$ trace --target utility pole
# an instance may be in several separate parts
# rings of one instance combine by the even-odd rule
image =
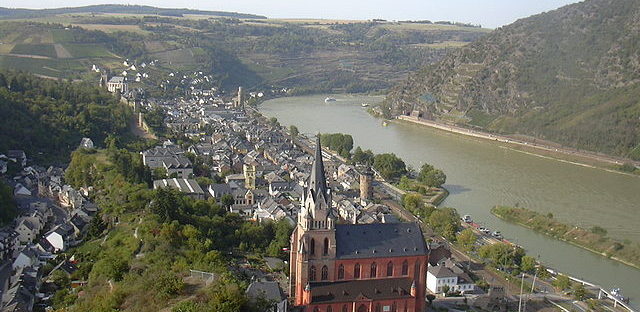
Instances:
[[[518,312],[521,312],[522,304],[523,289],[524,285],[524,281],[525,273],[522,273],[521,286],[521,290],[519,298]]]

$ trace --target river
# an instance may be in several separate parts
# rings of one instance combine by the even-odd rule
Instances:
[[[490,208],[496,205],[519,205],[545,214],[551,212],[558,220],[589,228],[597,224],[606,229],[610,236],[640,243],[640,216],[637,212],[640,205],[640,178],[576,165],[513,150],[506,145],[446,132],[404,122],[391,122],[385,128],[380,120],[369,115],[360,103],[374,104],[382,101],[382,97],[331,95],[338,101],[325,103],[325,95],[272,99],[261,104],[260,111],[266,116],[275,117],[284,125],[296,125],[302,133],[347,133],[353,136],[355,145],[378,153],[393,152],[415,169],[426,162],[444,170],[447,176],[446,188],[452,193],[441,206],[455,207],[461,215],[470,214],[474,220],[493,230],[500,230],[506,238],[524,247],[531,256],[538,257],[543,264],[561,271],[599,284],[607,288],[620,287],[636,307],[640,298],[640,271],[566,243],[555,240],[516,225],[507,223],[491,215]]]

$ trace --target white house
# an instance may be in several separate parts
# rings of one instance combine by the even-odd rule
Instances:
[[[54,252],[65,251],[69,246],[74,234],[74,228],[68,224],[63,224],[56,227],[51,231],[45,235],[45,238],[54,249]]]
[[[448,286],[449,291],[456,291],[468,293],[475,290],[475,285],[469,276],[462,270],[456,267],[454,268],[450,268],[442,264],[434,266],[429,266],[427,273],[427,289],[433,293],[443,293],[445,286]]]

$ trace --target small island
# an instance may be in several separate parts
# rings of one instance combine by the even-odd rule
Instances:
[[[496,206],[491,209],[492,214],[506,221],[515,223],[551,237],[561,240],[629,265],[640,269],[640,245],[627,240],[621,241],[608,237],[606,229],[596,226],[590,229],[586,229],[571,225],[562,223],[556,220],[551,213],[544,215],[525,208],[502,206]]]

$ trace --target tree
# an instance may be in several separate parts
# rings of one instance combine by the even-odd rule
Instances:
[[[381,174],[383,178],[393,180],[400,178],[407,170],[404,161],[392,153],[387,153],[385,154],[379,154],[374,157],[374,168]]]
[[[415,214],[418,214],[418,208],[419,208],[423,205],[422,200],[420,195],[408,193],[404,195],[402,199],[403,207],[411,212]]]
[[[521,259],[524,255],[524,251],[522,248],[516,247],[506,243],[497,243],[495,244],[482,246],[478,251],[478,255],[482,258],[487,259],[495,266],[504,268],[511,267],[520,263],[521,263]]]
[[[439,234],[451,241],[455,241],[455,234],[460,226],[460,218],[458,214],[455,209],[451,208],[442,208],[436,210],[429,216],[428,221],[429,225]]]
[[[439,169],[435,169],[432,165],[424,164],[421,168],[418,177],[418,181],[423,183],[430,187],[441,187],[446,181],[446,176],[443,171]]]
[[[475,245],[477,238],[475,234],[472,230],[468,228],[464,230],[457,234],[456,239],[457,242],[464,251],[468,252],[472,250],[474,245]]]
[[[372,151],[371,150],[367,150],[363,151],[361,147],[359,145],[355,150],[353,154],[351,159],[353,163],[365,165],[370,166],[372,166],[374,161],[374,155]]]
[[[447,285],[444,285],[442,288],[442,292],[445,296],[449,293],[450,289],[451,288]]]
[[[289,132],[291,136],[291,137],[295,138],[299,135],[299,131],[297,127],[295,125],[291,125],[289,128]]]
[[[224,207],[228,208],[232,206],[233,205],[235,201],[232,195],[230,194],[226,194],[221,197],[221,203]]]
[[[280,125],[280,124],[277,118],[275,117],[271,117],[269,120],[269,124],[273,127],[279,127]]]
[[[554,286],[561,290],[563,290],[567,289],[571,286],[571,282],[569,278],[565,275],[559,274],[556,278],[556,279],[553,283]]]
[[[583,284],[575,284],[573,287],[573,295],[576,300],[584,300],[586,297],[587,293],[585,288]]]
[[[536,264],[536,259],[530,256],[523,256],[521,262],[520,267],[521,271],[525,272],[530,273],[534,272]]]

